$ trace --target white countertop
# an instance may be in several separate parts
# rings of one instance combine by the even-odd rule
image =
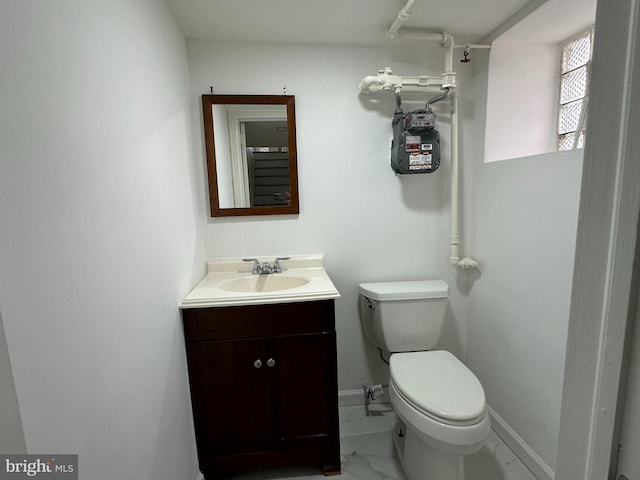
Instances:
[[[340,295],[324,268],[324,255],[300,255],[291,256],[291,260],[284,260],[280,262],[283,269],[282,273],[255,275],[251,273],[253,262],[243,262],[241,257],[219,258],[207,260],[207,274],[181,301],[180,308],[194,308],[241,305],[279,303],[308,301],[338,298]],[[252,276],[259,277],[267,277],[287,276],[300,277],[310,280],[305,285],[281,290],[254,292],[244,292],[223,290],[220,286],[225,283],[233,280]],[[273,263],[274,257],[258,257],[258,261]]]

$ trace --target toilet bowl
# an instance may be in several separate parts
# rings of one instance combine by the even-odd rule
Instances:
[[[466,455],[476,452],[482,445],[490,432],[490,421],[487,413],[484,392],[480,383],[470,370],[448,351],[430,351],[393,354],[390,360],[390,383],[389,387],[392,406],[397,414],[415,433],[420,440],[439,450],[456,455]]]
[[[364,329],[369,339],[381,350],[389,353],[389,391],[392,406],[398,417],[398,424],[394,431],[394,443],[403,468],[409,480],[465,480],[464,456],[479,451],[489,434],[491,426],[482,385],[473,373],[451,353],[443,350],[434,350],[444,323],[448,293],[448,287],[444,281],[422,281],[373,283],[360,284],[361,314]]]

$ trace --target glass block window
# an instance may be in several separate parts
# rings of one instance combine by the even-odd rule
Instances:
[[[589,84],[589,79],[592,50],[593,29],[591,29],[567,41],[561,45],[561,52],[559,108],[557,131],[558,139],[558,150],[571,150],[575,146],[580,149],[584,144]]]

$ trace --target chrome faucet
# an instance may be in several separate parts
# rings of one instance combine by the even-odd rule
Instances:
[[[282,273],[282,268],[280,264],[281,259],[282,260],[289,260],[292,258],[290,257],[278,257],[274,260],[273,269],[273,273]]]
[[[273,273],[273,267],[268,262],[264,262],[262,265],[261,270],[261,274],[269,274]]]
[[[254,262],[253,265],[252,274],[263,274],[282,273],[282,268],[280,264],[280,260],[289,260],[291,257],[277,257],[274,261],[272,266],[269,262],[264,262],[261,264],[258,259],[254,258],[244,258],[241,260],[249,262]]]
[[[262,268],[260,262],[255,258],[243,258],[242,260],[246,262],[254,261],[252,272],[252,274],[258,274],[262,273]]]

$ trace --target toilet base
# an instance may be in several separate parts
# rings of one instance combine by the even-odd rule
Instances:
[[[394,444],[401,464],[406,475],[409,480],[465,480],[464,461],[464,456],[444,452],[437,450],[421,440],[412,430],[407,428],[403,422],[399,420],[394,430]]]

